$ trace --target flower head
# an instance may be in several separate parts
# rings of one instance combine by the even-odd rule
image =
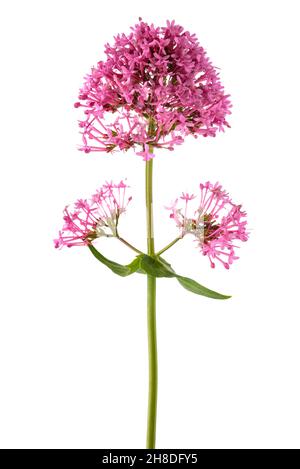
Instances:
[[[53,241],[56,248],[64,246],[71,247],[71,246],[88,245],[95,239],[99,237],[105,236],[109,237],[118,235],[117,229],[120,215],[125,212],[128,204],[131,200],[131,197],[126,198],[126,189],[129,187],[122,181],[118,184],[110,183],[106,183],[92,196],[90,200],[84,199],[78,199],[71,208],[65,207],[63,216],[64,224],[62,229],[59,233],[59,237]]]
[[[167,209],[171,211],[170,218],[174,219],[179,229],[181,237],[191,233],[194,236],[202,254],[208,257],[212,268],[214,268],[215,264],[214,260],[221,262],[225,268],[229,269],[230,264],[238,258],[235,254],[235,241],[247,241],[248,237],[248,233],[246,229],[247,222],[245,218],[247,213],[241,210],[241,205],[235,205],[219,183],[214,184],[207,182],[204,184],[200,184],[200,197],[197,202],[197,208],[191,211],[190,204],[196,200],[196,196],[184,193]]]
[[[215,136],[217,131],[228,125],[226,117],[230,112],[230,102],[225,94],[217,73],[194,34],[184,31],[183,27],[168,21],[165,27],[156,27],[141,21],[131,29],[130,35],[118,34],[112,46],[107,44],[105,48],[106,60],[99,61],[86,78],[75,106],[84,110],[84,117],[79,123],[83,140],[82,150],[86,152],[99,151],[127,150],[132,147],[142,146],[142,151],[136,152],[148,160],[147,145],[173,150],[175,144],[181,144],[187,135]]]

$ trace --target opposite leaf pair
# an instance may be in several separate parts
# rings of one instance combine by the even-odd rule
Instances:
[[[205,287],[190,278],[181,276],[175,273],[170,264],[159,256],[151,257],[145,254],[141,254],[134,259],[129,265],[122,265],[108,259],[101,254],[94,246],[90,244],[89,248],[91,252],[99,261],[105,265],[116,274],[124,277],[136,273],[147,274],[159,278],[176,278],[181,285],[190,292],[211,298],[218,299],[228,299],[230,296],[220,294]]]

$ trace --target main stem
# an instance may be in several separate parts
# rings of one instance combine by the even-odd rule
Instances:
[[[147,432],[146,449],[155,449],[156,425],[157,403],[157,350],[156,327],[156,278],[150,275],[147,275],[147,315],[148,337],[149,371],[148,411]],[[151,159],[146,162],[146,209],[147,231],[147,252],[149,256],[153,256],[155,253],[154,245],[153,222],[152,199],[152,187],[153,165],[153,159]],[[152,148],[150,148],[150,152],[152,152]]]

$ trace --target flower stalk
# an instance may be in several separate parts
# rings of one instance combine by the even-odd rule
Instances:
[[[117,239],[119,239],[119,241],[120,241],[125,245],[131,249],[135,252],[139,254],[144,254],[140,250],[134,247],[134,246],[124,239],[118,236]]]
[[[182,240],[182,237],[180,236],[176,238],[162,249],[156,253],[156,256],[159,256],[166,251],[176,244],[181,238]]]
[[[156,427],[157,405],[158,368],[157,363],[157,349],[156,326],[156,277],[147,274],[147,317],[148,339],[149,380],[148,397],[148,411],[147,428],[146,449],[155,449]],[[153,197],[153,159],[150,159],[145,163],[146,167],[146,212],[147,234],[147,254],[152,257],[155,253],[154,244],[153,215],[153,205],[152,201]],[[153,152],[153,148],[151,147],[148,151]]]

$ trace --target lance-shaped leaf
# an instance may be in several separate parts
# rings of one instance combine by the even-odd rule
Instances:
[[[162,262],[160,258],[158,257],[151,257],[147,255],[143,255],[140,259],[140,266],[143,271],[149,275],[151,275],[155,277],[171,277],[169,278],[176,276],[176,275],[172,269],[170,269],[167,263]]]
[[[104,256],[91,244],[88,247],[93,255],[103,264],[105,265],[116,274],[124,277],[130,275],[139,270],[140,266],[140,257],[142,256],[137,256],[131,263],[127,265],[123,265],[115,262],[108,259]]]
[[[181,285],[190,292],[207,297],[217,299],[227,299],[231,296],[221,294],[205,287],[194,280],[177,274],[173,269],[170,264],[166,262],[163,258],[159,257],[152,257],[144,255],[140,257],[140,264],[142,269],[148,274],[157,277],[172,277],[176,278]]]

